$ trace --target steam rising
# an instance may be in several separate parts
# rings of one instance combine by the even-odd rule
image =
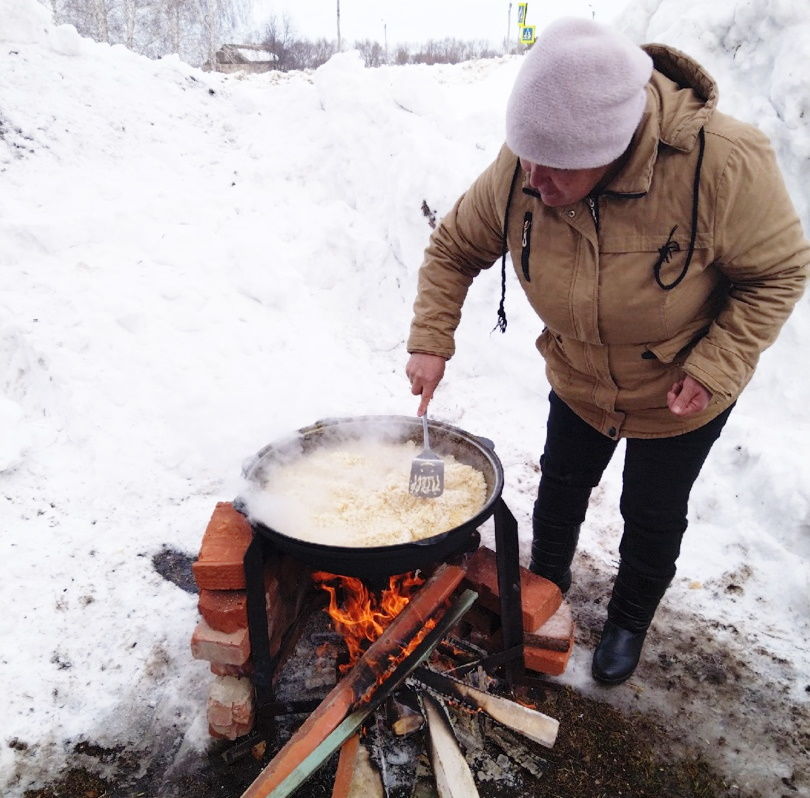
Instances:
[[[413,441],[399,442],[385,438],[402,438],[402,428],[392,424],[388,429],[390,435],[353,438],[348,430],[298,457],[290,457],[287,452],[257,468],[242,497],[251,521],[260,523],[291,537],[327,545],[357,547],[392,545],[421,539],[445,532],[470,520],[485,504],[487,489],[483,472],[445,455],[445,492],[436,499],[416,499],[407,491],[411,462],[421,448]]]

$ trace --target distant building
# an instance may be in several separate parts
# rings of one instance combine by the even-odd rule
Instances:
[[[215,53],[214,71],[229,73],[240,71],[255,73],[267,72],[277,68],[278,56],[261,45],[251,44],[225,44]],[[211,70],[213,66],[209,64],[204,68]]]

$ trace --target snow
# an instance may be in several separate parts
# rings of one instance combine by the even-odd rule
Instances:
[[[197,601],[155,573],[151,559],[165,544],[194,556],[213,505],[239,492],[241,462],[265,444],[325,416],[415,413],[404,375],[404,347],[418,268],[429,231],[421,203],[442,214],[494,156],[503,138],[503,110],[520,58],[447,66],[364,69],[357,53],[342,53],[312,74],[221,75],[198,72],[175,57],[154,61],[81,38],[68,26],[52,26],[47,11],[32,0],[5,0],[0,31],[0,443],[1,681],[6,687],[0,786],[8,797],[57,774],[77,741],[133,746],[144,761],[205,748],[208,667],[189,656]],[[810,562],[810,425],[806,411],[810,377],[805,366],[810,310],[805,296],[735,410],[693,493],[691,519],[677,576],[654,627],[638,675],[622,688],[606,691],[590,681],[590,646],[580,645],[565,681],[617,705],[658,710],[675,726],[684,712],[710,758],[741,786],[777,795],[786,777],[810,795],[807,769],[772,728],[794,732],[807,711]],[[637,0],[620,22],[637,41],[665,41],[697,57],[720,82],[721,109],[757,124],[771,136],[805,228],[809,230],[810,127],[808,123],[810,12],[804,0]],[[494,440],[506,471],[505,499],[519,522],[525,564],[548,388],[533,342],[540,326],[511,279],[507,292],[508,334],[492,334],[500,287],[497,267],[477,280],[465,307],[456,356],[430,409],[436,417]],[[592,584],[606,592],[616,557],[621,458],[617,455],[593,499],[570,597],[584,634],[601,619],[584,590]],[[740,694],[684,677],[680,689],[661,681],[659,660],[689,644],[696,663],[716,655],[738,663],[747,683]],[[712,715],[699,705],[727,696]]]

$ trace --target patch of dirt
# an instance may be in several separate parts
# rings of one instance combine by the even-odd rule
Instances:
[[[81,768],[72,768],[57,782],[40,790],[29,790],[24,793],[24,798],[106,798],[112,794],[113,785],[88,770]]]
[[[113,795],[139,796],[135,791],[117,792],[117,783],[127,783],[139,767],[138,755],[122,745],[107,748],[86,740],[82,740],[74,745],[70,759],[71,765],[56,781],[40,789],[27,790],[23,794],[23,798],[108,798]]]
[[[192,574],[191,565],[195,558],[185,553],[176,550],[164,545],[164,547],[152,557],[152,563],[157,573],[186,592],[193,594],[199,592]]]

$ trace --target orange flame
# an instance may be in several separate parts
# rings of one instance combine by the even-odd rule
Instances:
[[[388,587],[379,593],[371,592],[360,579],[320,572],[312,573],[313,580],[329,594],[329,605],[327,609],[337,631],[343,635],[349,654],[349,662],[339,668],[343,674],[352,668],[370,643],[376,640],[409,602],[416,589],[426,581],[414,572],[391,576]],[[428,623],[402,653],[396,657],[397,662],[406,655],[435,623]]]

